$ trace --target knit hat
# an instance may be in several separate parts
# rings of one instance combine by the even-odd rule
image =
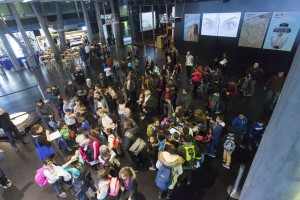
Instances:
[[[109,157],[110,155],[110,151],[108,147],[109,146],[103,145],[101,145],[99,149],[100,153],[100,156],[103,157]]]

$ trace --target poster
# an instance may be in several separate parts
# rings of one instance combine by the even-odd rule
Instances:
[[[236,37],[239,26],[239,25],[241,14],[240,12],[237,12],[233,13],[204,13],[203,16],[201,32],[201,35],[217,36],[230,37]]]
[[[185,14],[184,25],[184,41],[197,42],[199,41],[200,23],[200,14]]]
[[[267,34],[264,44],[264,49],[269,49],[285,51],[291,51],[292,48],[296,37],[298,33],[300,25],[299,21],[300,19],[300,12],[274,12],[272,18]]]
[[[243,23],[239,40],[238,46],[248,47],[255,48],[261,48],[263,43],[264,39],[271,16],[271,12],[247,12],[249,13],[245,13]]]
[[[153,30],[153,26],[154,24],[154,29],[156,29],[156,12],[146,12],[144,13],[140,13],[140,21],[142,25],[140,28],[140,32],[148,31]],[[154,23],[153,21],[154,18]]]

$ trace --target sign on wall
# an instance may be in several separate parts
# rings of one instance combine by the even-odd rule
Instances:
[[[291,51],[292,48],[296,37],[298,33],[300,25],[300,12],[274,12],[272,18],[263,47],[264,49],[268,49],[286,51]]]
[[[267,29],[271,16],[271,12],[247,12],[245,14],[240,36],[238,46],[248,47],[255,48],[261,48],[263,43],[264,39]]]
[[[184,41],[197,42],[199,41],[200,23],[200,14],[185,14],[184,25]]]
[[[236,12],[234,13],[204,13],[203,15],[201,31],[201,35],[215,36],[232,37],[236,37],[239,25],[241,14],[240,12]]]

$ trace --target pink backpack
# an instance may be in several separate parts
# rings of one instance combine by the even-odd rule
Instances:
[[[110,186],[110,190],[108,194],[111,196],[117,196],[119,192],[120,187],[118,178],[116,177],[111,177]]]
[[[49,171],[50,170],[44,167],[41,168],[36,171],[35,180],[37,184],[41,187],[43,187],[48,183],[47,179],[44,175],[44,171],[47,170]]]

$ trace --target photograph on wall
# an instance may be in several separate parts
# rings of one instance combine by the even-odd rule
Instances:
[[[267,35],[265,39],[264,45],[263,49],[269,49],[285,51],[291,51],[292,48],[296,37],[298,33],[300,25],[299,21],[300,19],[300,12],[274,12],[272,18],[270,25],[268,29]]]
[[[264,39],[271,16],[271,12],[247,12],[249,13],[245,13],[243,23],[239,40],[238,46],[248,47],[255,48],[261,48],[263,43]]]
[[[156,20],[153,21],[153,19],[156,19],[156,12],[153,12],[153,15],[152,12],[143,12],[145,13],[140,13],[140,21],[142,26],[140,28],[140,32],[148,31],[153,30],[153,25],[154,27],[155,30],[156,28]]]
[[[236,37],[239,25],[241,14],[240,12],[236,12],[234,13],[204,13],[203,15],[201,31],[201,35],[215,36],[230,37]]]
[[[184,25],[184,41],[197,42],[199,41],[200,22],[200,14],[185,14]]]

